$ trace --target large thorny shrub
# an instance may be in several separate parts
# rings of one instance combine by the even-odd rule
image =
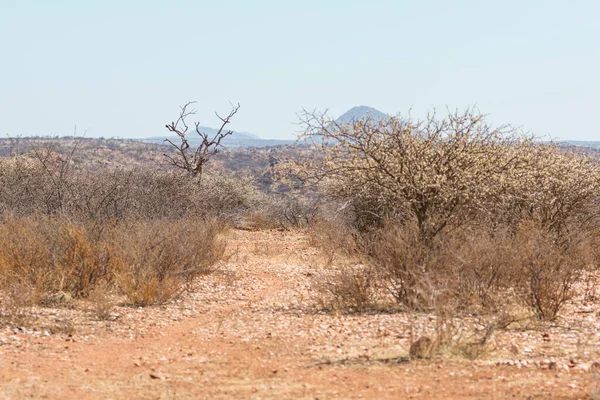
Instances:
[[[314,144],[302,160],[288,160],[277,165],[278,175],[317,186],[328,198],[342,205],[356,231],[363,252],[377,269],[391,296],[405,306],[412,308],[432,308],[437,303],[456,300],[456,306],[464,306],[467,299],[482,306],[493,306],[501,295],[519,299],[544,319],[554,319],[561,305],[572,296],[572,286],[581,271],[590,264],[590,241],[599,235],[600,169],[596,161],[551,143],[543,143],[509,126],[494,128],[480,114],[469,110],[440,117],[433,113],[420,121],[399,117],[377,120],[365,118],[341,125],[322,114],[305,113],[306,132],[303,139]]]

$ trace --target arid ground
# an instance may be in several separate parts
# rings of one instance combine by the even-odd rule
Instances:
[[[385,313],[381,312],[347,315],[319,312],[313,289],[323,269],[318,251],[310,246],[303,232],[257,231],[229,231],[229,259],[212,274],[201,278],[180,299],[160,307],[134,308],[115,305],[106,320],[98,319],[100,305],[82,300],[75,306],[68,301],[52,308],[31,309],[22,327],[5,327],[0,333],[0,397],[9,399],[32,398],[90,399],[271,398],[303,398],[318,399],[355,398],[385,399],[410,398],[469,398],[492,399],[517,398],[596,398],[598,379],[595,361],[600,361],[597,303],[584,301],[581,297],[565,308],[564,316],[554,323],[499,330],[492,335],[485,353],[472,360],[452,354],[430,360],[408,360],[411,338],[433,329],[433,317],[425,314]],[[463,321],[465,332],[478,329],[476,321]]]

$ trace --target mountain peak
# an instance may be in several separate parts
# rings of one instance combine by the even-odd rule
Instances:
[[[376,122],[382,120],[386,120],[390,118],[390,116],[374,108],[362,105],[360,106],[356,106],[352,108],[343,114],[335,120],[336,123],[341,124],[346,124],[354,122],[359,120],[363,118],[368,118]]]

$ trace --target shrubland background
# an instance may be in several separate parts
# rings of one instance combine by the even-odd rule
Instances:
[[[297,146],[226,149],[212,157],[201,180],[166,165],[164,154],[175,156],[172,147],[127,140],[79,138],[0,139],[0,289],[3,295],[1,312],[6,322],[30,305],[51,306],[63,297],[82,298],[110,293],[124,304],[143,306],[167,302],[189,288],[191,280],[211,272],[226,255],[226,229],[303,229],[322,253],[323,274],[315,279],[314,298],[317,309],[339,313],[382,312],[432,312],[440,321],[435,337],[415,341],[410,355],[427,358],[441,351],[452,338],[452,319],[464,315],[479,315],[489,326],[476,344],[484,347],[487,335],[522,319],[554,320],[573,296],[576,284],[597,271],[600,242],[600,171],[596,149],[541,142],[508,126],[496,128],[488,125],[484,117],[470,110],[463,113],[433,114],[421,121],[397,117],[384,121],[364,119],[341,125],[317,112],[304,114],[305,134]]]

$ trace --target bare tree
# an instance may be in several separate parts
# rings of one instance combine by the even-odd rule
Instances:
[[[188,133],[193,131],[191,131],[186,121],[189,116],[195,114],[196,110],[189,110],[190,106],[196,102],[189,102],[180,107],[180,114],[176,121],[166,125],[167,129],[179,137],[181,143],[175,143],[169,139],[164,140],[175,148],[177,156],[164,155],[167,159],[169,164],[186,171],[190,173],[200,181],[204,166],[212,156],[218,153],[222,140],[234,132],[230,130],[225,130],[226,126],[230,123],[231,118],[238,112],[240,105],[232,105],[232,109],[226,117],[222,117],[215,111],[215,115],[220,119],[222,123],[216,134],[212,136],[200,130],[199,122],[195,122],[195,132],[200,138],[200,143],[194,150],[190,144]]]

